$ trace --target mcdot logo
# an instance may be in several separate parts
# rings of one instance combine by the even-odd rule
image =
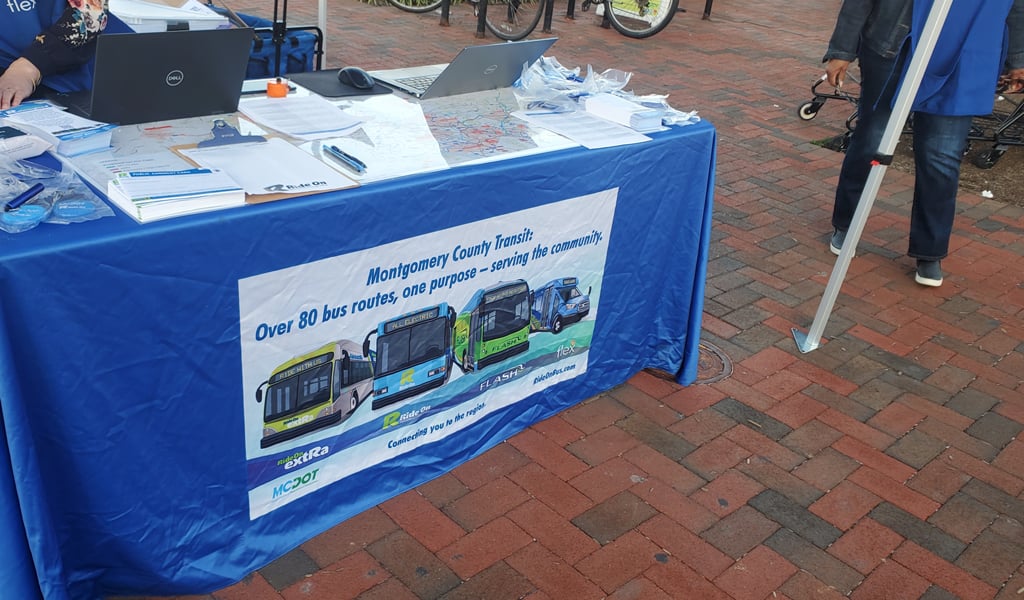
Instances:
[[[184,75],[182,71],[176,69],[171,71],[166,75],[165,79],[166,85],[173,87],[183,83]]]
[[[318,474],[319,468],[317,468],[288,480],[273,488],[272,498],[276,499],[286,494],[293,492],[299,488],[314,482]]]

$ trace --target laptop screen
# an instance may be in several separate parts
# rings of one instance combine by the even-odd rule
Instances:
[[[370,71],[371,75],[379,81],[423,99],[433,98],[501,88],[511,86],[521,75],[524,64],[531,64],[556,42],[557,37],[465,47],[448,65],[432,65],[425,67]],[[418,79],[423,77],[430,77],[429,85],[418,89],[409,79]]]
[[[254,35],[251,28],[226,29],[120,34],[103,34],[98,37],[91,100],[77,111],[94,120],[125,125],[146,122],[236,112]]]

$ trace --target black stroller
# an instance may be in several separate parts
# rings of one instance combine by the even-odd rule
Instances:
[[[998,88],[995,110],[990,115],[974,118],[968,138],[968,145],[965,151],[965,156],[970,152],[974,142],[991,142],[992,146],[977,153],[971,162],[980,169],[991,169],[1011,146],[1024,146],[1024,101],[1014,100],[1002,95]],[[812,120],[828,100],[842,100],[854,104],[854,111],[846,120],[846,132],[828,140],[824,145],[832,150],[844,152],[848,146],[850,136],[856,125],[858,95],[838,89],[831,93],[820,92],[818,89],[827,79],[823,76],[810,87],[814,98],[798,106],[798,117],[803,120]],[[904,134],[912,134],[912,115],[904,129]]]
[[[971,129],[968,139],[973,142],[978,141],[991,142],[992,146],[976,154],[971,162],[980,169],[991,169],[1011,146],[1019,146],[1024,145],[1024,101],[1011,99],[1004,95],[998,93],[995,107],[992,114],[984,117],[977,117],[973,120]]]
[[[819,87],[823,84],[827,84],[826,76],[822,75],[811,87],[813,98],[799,106],[797,113],[800,119],[808,121],[816,117],[818,113],[828,100],[840,100],[851,103],[854,107],[853,111],[846,120],[846,132],[829,140],[825,145],[830,149],[841,152],[845,151],[849,143],[849,137],[855,127],[857,112],[858,95],[836,88],[830,93],[819,91]],[[859,83],[851,74],[850,79],[855,83]]]

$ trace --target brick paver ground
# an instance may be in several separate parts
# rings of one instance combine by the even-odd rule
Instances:
[[[912,176],[889,170],[819,350],[800,354],[789,329],[809,327],[835,258],[827,250],[831,197],[842,156],[810,143],[841,132],[851,106],[828,102],[812,122],[796,118],[796,107],[808,99],[840,0],[718,1],[709,20],[701,20],[703,1],[683,0],[685,9],[662,35],[637,42],[598,27],[588,13],[572,23],[556,17],[554,55],[563,65],[632,70],[637,93],[665,92],[676,109],[696,109],[720,134],[714,221],[702,337],[731,357],[735,371],[722,381],[682,388],[646,373],[517,435],[454,471],[344,522],[227,589],[196,597],[206,599],[626,599],[939,598],[1016,599],[1024,597],[1024,392],[1024,208],[973,194],[962,193],[944,286],[927,290],[912,281],[913,261],[905,256]],[[446,61],[461,46],[478,43],[470,10],[463,4],[453,8],[450,28],[440,28],[436,14],[420,16],[349,0],[329,0],[326,67],[356,64],[367,68]],[[289,24],[314,24],[316,4],[311,0],[291,0]],[[622,450],[599,457],[587,449],[590,438],[615,440]],[[273,4],[244,0],[234,10],[269,17]]]

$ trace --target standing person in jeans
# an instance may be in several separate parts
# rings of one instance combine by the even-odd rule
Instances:
[[[997,81],[1005,63],[1005,79],[1013,92],[1024,87],[1024,0],[954,0],[913,106],[915,177],[908,255],[916,260],[915,281],[925,286],[940,286],[943,280],[940,261],[947,256],[954,217],[961,162],[973,116],[992,112]],[[932,3],[925,0],[844,0],[824,59],[829,84],[840,87],[853,60],[859,60],[861,85],[857,122],[842,165],[832,218],[831,252],[839,254],[892,111],[892,105]]]
[[[33,0],[29,1],[10,1],[0,4],[0,110],[16,106],[43,84],[59,92],[66,92],[87,89],[91,86],[91,74],[85,66],[92,58],[96,38],[105,27],[108,15],[106,0]]]

